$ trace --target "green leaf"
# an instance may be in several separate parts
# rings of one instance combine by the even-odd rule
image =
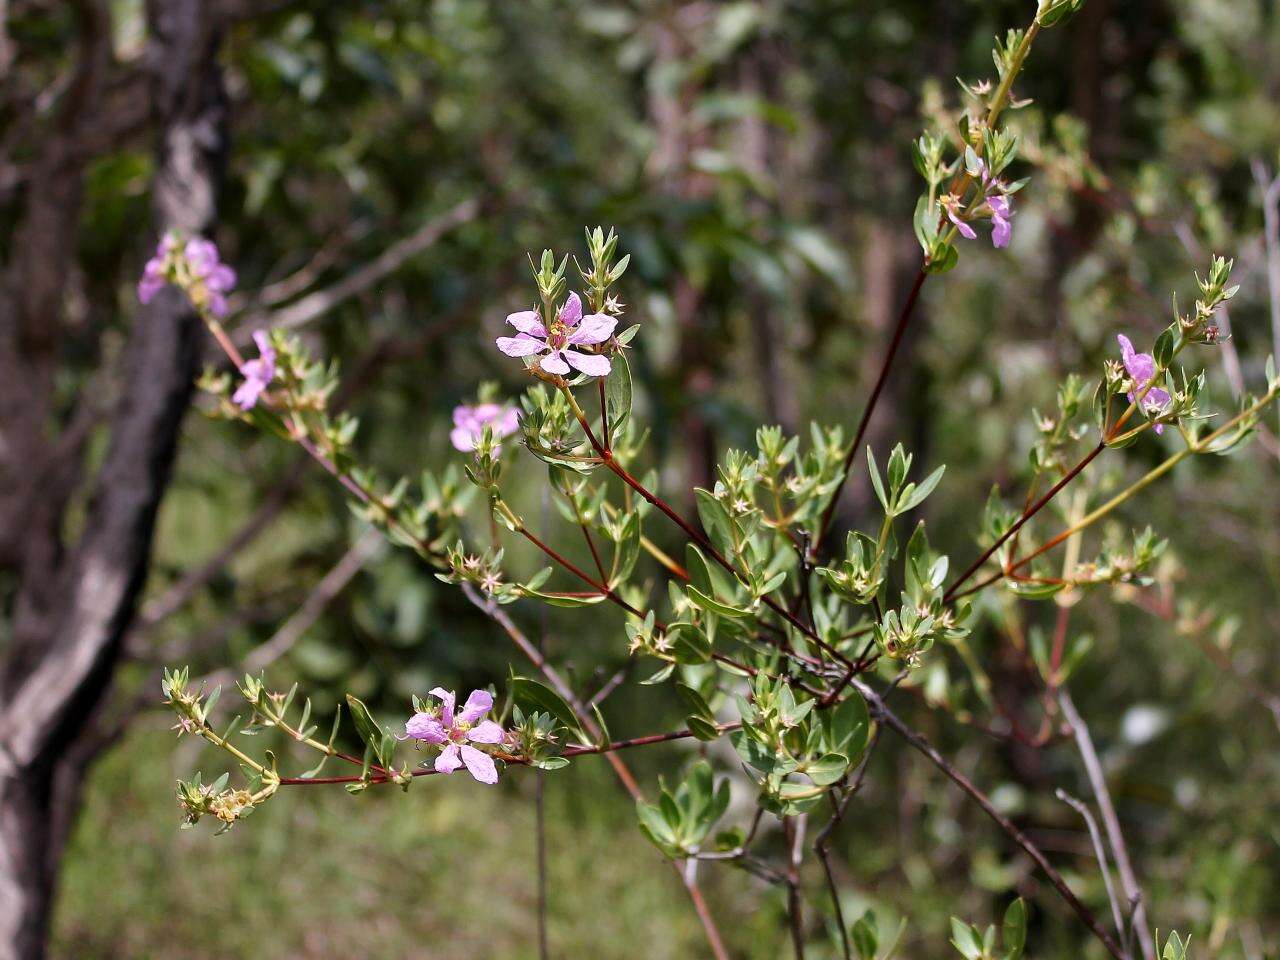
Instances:
[[[697,507],[701,522],[713,544],[723,551],[729,550],[733,547],[732,522],[724,505],[709,491],[703,488],[695,488]]]
[[[878,949],[878,939],[874,913],[868,909],[854,924],[851,929],[851,939],[860,959],[861,960],[875,960]]]
[[[940,241],[936,241],[930,260],[924,269],[927,274],[942,274],[948,272],[958,264],[959,257],[957,248],[950,244],[942,245]]]
[[[367,707],[360,699],[348,693],[346,700],[356,728],[357,732],[367,747],[376,750],[380,749],[384,736],[384,732],[380,726],[373,718]]]
[[[952,916],[951,921],[952,943],[961,954],[968,960],[981,960],[983,950],[980,936],[971,926]]]
[[[678,663],[688,665],[705,663],[710,660],[713,647],[710,639],[703,631],[689,624],[684,624],[677,630],[668,630],[668,636],[672,644],[672,653]]]
[[[870,716],[865,700],[856,691],[852,691],[848,697],[828,713],[831,735],[830,750],[846,755],[851,762],[857,762],[861,759],[869,739],[870,725]]]
[[[868,444],[867,451],[867,463],[873,487],[879,501],[885,513],[889,512],[890,504],[885,492],[872,448]]]
[[[935,489],[946,469],[944,465],[939,467],[929,475],[926,479],[916,486],[904,497],[902,502],[895,506],[895,514],[906,513],[924,501]]]
[[[750,610],[740,609],[708,596],[690,584],[686,587],[686,592],[692,602],[699,607],[710,612],[733,619],[738,619],[750,616]]]
[[[562,696],[547,686],[533,679],[517,677],[511,681],[511,691],[515,703],[528,713],[541,712],[548,713],[563,726],[581,737],[584,743],[590,743],[574,711]]]
[[[522,584],[517,586],[523,596],[539,600],[550,605],[572,608],[595,605],[607,599],[606,595],[600,594],[586,597],[568,596],[542,592]]]
[[[1002,943],[1004,950],[1004,960],[1020,960],[1025,948],[1026,938],[1027,912],[1025,903],[1021,898],[1017,898],[1008,907],[1003,918],[1002,937]]]
[[[849,766],[849,759],[841,754],[830,753],[807,765],[804,771],[816,785],[825,786],[835,783],[843,777]]]
[[[1063,583],[1030,583],[1012,580],[1007,580],[1007,585],[1012,592],[1022,599],[1037,600],[1047,599],[1064,590],[1067,585]]]
[[[633,400],[633,387],[631,374],[625,352],[619,351],[612,356],[612,370],[606,381],[606,409],[612,437],[619,432],[630,416]]]
[[[674,686],[677,693],[683,701],[685,706],[691,713],[708,721],[714,721],[715,717],[713,712],[700,692],[685,683],[677,682]]]
[[[689,729],[696,739],[705,742],[710,742],[718,739],[723,734],[716,724],[698,716],[691,715],[685,719]]]
[[[617,542],[610,585],[615,586],[628,578],[635,566],[641,551],[641,526],[639,512],[633,512],[628,517],[623,527],[621,539]]]

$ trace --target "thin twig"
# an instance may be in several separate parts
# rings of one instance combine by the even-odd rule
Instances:
[[[1105,845],[1094,817],[1086,804],[1069,794],[1065,790],[1057,789],[1054,794],[1061,800],[1073,808],[1084,820],[1092,842],[1106,892],[1112,911],[1118,937],[1124,939],[1126,927],[1119,901],[1116,895],[1110,871],[1110,867]]]
[[[1065,718],[1070,725],[1088,778],[1098,804],[1120,877],[1124,894],[1133,904],[1133,924],[1137,932],[1144,960],[1155,960],[1156,950],[1147,918],[1142,889],[1137,880],[1129,856],[1119,821],[1108,789],[1103,771],[1086,724],[1076,708],[1068,692],[1060,688],[1057,692],[1057,699]]]

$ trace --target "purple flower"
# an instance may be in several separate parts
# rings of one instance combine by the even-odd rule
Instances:
[[[590,376],[607,376],[612,365],[606,356],[573,350],[568,347],[602,343],[612,335],[617,323],[616,319],[605,314],[593,314],[583,318],[581,301],[576,293],[571,293],[549,329],[545,327],[536,311],[525,311],[511,314],[506,319],[518,332],[517,336],[497,338],[496,344],[502,352],[511,357],[525,357],[541,354],[537,363],[545,373],[562,376],[568,373],[572,367]]]
[[[481,783],[494,784],[499,779],[492,757],[470,744],[475,743],[490,745],[502,744],[506,735],[500,725],[491,720],[480,719],[492,709],[493,699],[487,691],[474,690],[460,711],[455,714],[456,694],[438,687],[431,690],[429,694],[441,700],[440,712],[416,712],[406,723],[405,739],[413,739],[444,746],[434,763],[435,771],[448,775],[464,765],[474,778]]]
[[[182,246],[176,234],[170,232],[158,243],[154,256],[147,261],[137,287],[139,301],[148,304],[166,284],[171,282],[181,287],[196,306],[205,308],[216,317],[224,317],[228,309],[226,294],[235,286],[236,276],[234,270],[220,261],[216,244],[206,239],[194,236]]]
[[[265,330],[254,331],[253,338],[259,349],[259,357],[244,363],[240,369],[245,379],[233,395],[232,400],[243,410],[248,411],[256,405],[261,395],[270,384],[276,373],[275,365],[276,353]]]
[[[1003,195],[994,195],[987,200],[992,214],[992,243],[995,248],[1003,248],[1008,246],[1011,238],[1011,207],[1008,197]]]
[[[184,252],[192,278],[203,288],[205,301],[211,313],[220,318],[227,314],[226,294],[235,286],[236,275],[233,269],[220,261],[217,247],[212,241],[195,236],[187,242]]]
[[[1121,348],[1123,364],[1133,383],[1134,391],[1140,391],[1154,380],[1156,373],[1156,365],[1152,354],[1137,353],[1128,337],[1120,333],[1117,338]],[[1168,391],[1152,385],[1142,397],[1141,407],[1149,415],[1159,415],[1171,401],[1171,396]],[[1155,424],[1155,430],[1158,435],[1163,432],[1163,424]],[[1127,394],[1130,402],[1135,402],[1135,392],[1131,391]]]
[[[467,452],[475,450],[479,443],[485,426],[489,425],[495,438],[501,440],[517,431],[519,424],[518,412],[513,408],[493,403],[482,403],[474,406],[460,405],[453,410],[454,427],[450,434],[451,443],[459,451]]]

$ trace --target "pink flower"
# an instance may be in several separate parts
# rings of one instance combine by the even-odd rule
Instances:
[[[948,218],[956,227],[964,238],[972,240],[977,238],[977,232],[967,223],[959,217],[957,210],[957,203],[953,202],[944,204],[946,209]]]
[[[464,765],[478,782],[494,785],[499,777],[492,757],[470,744],[475,743],[490,745],[503,743],[506,735],[500,725],[493,721],[480,719],[494,706],[492,696],[486,691],[476,690],[471,693],[462,709],[455,714],[455,693],[436,687],[429,693],[441,701],[440,713],[424,712],[415,713],[406,723],[405,739],[414,739],[444,747],[434,763],[435,771],[448,775]]]
[[[275,365],[276,353],[265,330],[254,331],[253,338],[259,350],[259,357],[244,363],[240,369],[245,379],[233,395],[232,400],[243,410],[248,411],[256,405],[262,393],[268,388],[276,373]]]
[[[1003,248],[1008,246],[1011,238],[1011,207],[1008,197],[1003,195],[994,195],[987,200],[992,213],[992,243],[995,248]]]
[[[590,376],[607,376],[612,365],[606,356],[573,350],[568,347],[602,343],[611,336],[618,321],[604,314],[593,314],[583,318],[581,301],[576,293],[571,293],[548,331],[536,310],[510,314],[506,319],[519,333],[514,337],[499,337],[496,342],[501,352],[512,357],[526,357],[541,354],[537,363],[545,373],[562,376],[568,373],[572,367]]]
[[[1123,365],[1132,380],[1135,391],[1140,391],[1154,380],[1156,373],[1156,365],[1152,354],[1137,353],[1128,337],[1120,333],[1117,338],[1121,348]],[[1171,396],[1166,390],[1152,385],[1143,395],[1141,405],[1145,413],[1152,416],[1159,415],[1171,401]],[[1163,432],[1163,424],[1155,424],[1155,430],[1158,435]],[[1135,401],[1135,392],[1131,390],[1127,395],[1131,403]]]
[[[489,425],[495,438],[500,440],[516,432],[519,426],[518,412],[513,408],[493,403],[482,403],[474,406],[460,405],[453,410],[454,427],[450,434],[451,443],[459,451],[467,452],[477,449],[485,425]]]

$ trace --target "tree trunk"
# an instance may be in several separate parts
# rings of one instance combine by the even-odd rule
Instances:
[[[65,544],[55,541],[42,553],[58,558],[47,583],[20,583],[14,609],[32,611],[0,665],[0,902],[0,960],[30,960],[44,956],[60,856],[69,833],[86,769],[99,749],[95,718],[105,699],[148,567],[155,518],[170,472],[182,417],[188,405],[202,336],[199,322],[180,292],[168,288],[147,307],[138,308],[128,344],[106,457],[94,483],[89,510],[78,540]],[[216,186],[225,144],[225,104],[216,60],[217,38],[200,0],[152,0],[150,6],[152,91],[159,135],[154,199],[157,228],[206,233],[214,221]],[[25,602],[27,589],[56,598],[56,604]],[[60,523],[31,535],[55,536]],[[20,290],[24,277],[16,276],[10,284]]]

